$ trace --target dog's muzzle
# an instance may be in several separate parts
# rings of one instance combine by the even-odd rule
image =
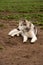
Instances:
[[[21,31],[19,30],[21,29],[17,28],[18,31]]]

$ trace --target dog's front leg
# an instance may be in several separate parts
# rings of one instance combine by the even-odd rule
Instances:
[[[19,34],[16,35],[19,36]]]
[[[37,39],[37,38],[34,32],[32,30],[31,34],[32,36],[31,43],[34,43]]]
[[[27,38],[28,40],[27,36],[24,35],[23,38],[23,42],[27,42]]]
[[[26,35],[22,34],[23,40],[23,42],[27,42],[28,37]]]

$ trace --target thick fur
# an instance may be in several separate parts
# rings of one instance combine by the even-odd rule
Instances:
[[[37,36],[37,30],[35,26],[35,25],[32,24],[31,21],[25,20],[21,20],[18,27],[20,31],[21,30],[22,31],[21,35],[23,36],[23,42],[26,42],[28,38],[32,38],[31,41],[32,43],[36,41],[37,39],[36,34]]]
[[[33,25],[30,21],[26,20],[20,20],[18,28],[15,30],[10,31],[9,35],[14,36],[15,35],[19,36],[20,33],[23,38],[23,42],[27,42],[28,38],[31,38],[31,43],[35,42],[37,39],[36,34],[37,36],[37,30],[35,26],[36,25]],[[15,33],[16,30],[16,35]]]

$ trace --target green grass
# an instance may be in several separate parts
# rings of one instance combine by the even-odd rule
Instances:
[[[43,11],[42,8],[43,10],[43,1],[39,0],[35,1],[37,0],[1,0],[0,3],[0,11],[5,11],[18,12],[28,12],[26,13],[31,12],[39,12],[41,8],[41,11]],[[41,2],[40,3],[40,1],[41,1]]]
[[[43,25],[43,0],[1,0],[0,3],[0,10],[1,14],[0,12],[0,18],[3,19],[16,19],[17,20],[21,18],[25,18],[29,20],[34,20],[39,22],[36,24],[39,24]],[[10,14],[6,15],[5,11],[6,12],[10,12]],[[1,13],[4,12],[4,15]],[[36,22],[35,21],[35,23],[36,23]]]

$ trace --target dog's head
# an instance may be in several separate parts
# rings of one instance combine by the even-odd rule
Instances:
[[[30,30],[31,26],[31,22],[27,20],[23,19],[25,20],[21,20],[19,23],[18,29],[19,28],[21,30]]]
[[[26,26],[27,24],[26,25],[26,20],[24,19],[20,21],[19,24],[21,26]]]
[[[26,20],[20,20],[18,28],[21,30],[24,30],[26,28],[27,24],[26,25]]]

